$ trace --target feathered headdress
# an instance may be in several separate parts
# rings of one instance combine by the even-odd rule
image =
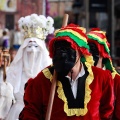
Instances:
[[[19,26],[20,29],[23,34],[24,38],[24,39],[34,37],[41,39],[41,40],[45,40],[45,39],[47,35],[53,33],[54,29],[53,24],[54,24],[54,20],[49,16],[47,18],[43,15],[32,14],[30,15],[25,17],[21,17],[18,22]]]

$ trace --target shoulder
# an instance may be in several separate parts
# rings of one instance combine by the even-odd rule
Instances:
[[[40,93],[40,91],[44,90],[48,90],[49,89],[51,85],[51,81],[50,81],[52,78],[52,73],[51,69],[52,69],[54,68],[50,66],[48,67],[47,67],[44,69],[33,79],[32,78],[28,80],[28,81],[25,85],[25,92],[26,94],[30,94],[35,91],[38,91],[36,92]]]
[[[34,79],[30,79],[28,82],[30,85],[32,83],[33,85],[33,81],[35,85],[38,85],[50,82],[51,77],[52,79],[53,70],[54,70],[53,66],[49,66],[45,68],[40,72],[38,74]]]
[[[115,77],[115,79],[119,79],[120,81],[120,75],[118,74],[116,74]]]
[[[108,70],[104,70],[100,68],[93,66],[92,67],[93,73],[96,74],[104,76],[104,75],[107,76],[105,75],[109,76],[110,75],[111,77],[111,72]]]
[[[114,78],[114,82],[118,84],[119,84],[120,87],[120,75],[118,74],[116,74]]]
[[[108,70],[104,70],[100,68],[94,67],[95,66],[92,67],[94,78],[96,79],[97,78],[101,83],[103,81],[106,85],[107,81],[108,83],[113,82],[112,75],[110,71]]]

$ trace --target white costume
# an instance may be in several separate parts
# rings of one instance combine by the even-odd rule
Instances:
[[[11,108],[12,103],[16,101],[15,100],[13,93],[13,89],[12,85],[8,82],[7,81],[3,81],[3,70],[1,67],[0,72],[0,120],[2,119],[2,120],[6,117],[8,113],[10,108]],[[9,68],[8,66],[6,69],[6,72]]]
[[[12,85],[8,82],[1,82],[0,85],[0,120],[3,120],[7,115],[11,107],[12,103],[15,103],[15,99],[13,93],[13,89]]]
[[[39,15],[33,14],[30,16],[26,16],[25,18],[21,18],[19,22],[21,28],[23,28],[22,30],[24,34],[25,39],[24,43],[20,46],[16,55],[7,72],[7,81],[12,84],[14,92],[14,94],[16,102],[17,103],[13,104],[8,115],[5,120],[16,120],[24,106],[23,100],[24,90],[24,86],[26,82],[27,82],[29,78],[33,78],[44,68],[53,63],[50,57],[44,41],[46,37],[48,34],[53,32],[54,31],[53,24],[53,19],[50,17],[45,18],[43,15],[37,16]]]

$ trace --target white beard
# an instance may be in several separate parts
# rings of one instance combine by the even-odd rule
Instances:
[[[41,62],[40,64],[41,59],[41,55],[40,51],[26,51],[25,49],[23,56],[23,68],[25,72],[25,74],[28,76],[26,77],[33,78],[40,72],[40,66]]]

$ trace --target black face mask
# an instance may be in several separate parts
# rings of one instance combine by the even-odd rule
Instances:
[[[76,52],[75,50],[71,48],[70,43],[67,42],[62,40],[63,41],[59,41],[55,42],[54,48],[55,47],[54,51],[53,64],[55,69],[58,74],[58,76],[66,76],[71,70],[75,64],[76,58]]]
[[[93,43],[89,43],[90,51],[91,55],[92,53],[93,59],[95,62],[94,61],[94,66],[96,66],[98,62],[99,58],[99,52],[97,46]]]

